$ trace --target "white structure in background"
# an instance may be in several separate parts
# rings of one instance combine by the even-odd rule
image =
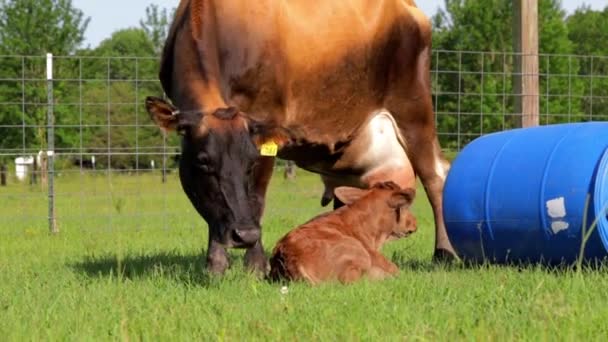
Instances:
[[[154,160],[150,160],[151,169],[155,169],[155,161]]]
[[[15,158],[15,170],[16,176],[19,181],[24,181],[27,177],[28,173],[30,172],[30,168],[33,168],[34,164],[34,156],[25,156],[23,157],[19,157]],[[35,158],[36,163],[39,168],[42,164],[42,159],[44,154],[51,156],[55,155],[53,151],[39,151]]]
[[[31,155],[26,157],[19,157],[15,158],[15,168],[16,176],[19,181],[24,181],[26,178],[28,173],[29,167],[33,165],[34,161],[34,159]]]
[[[45,155],[45,151],[39,151],[36,158],[37,165],[42,165],[42,157],[44,153]],[[46,154],[51,157],[54,155],[54,151],[47,151]]]

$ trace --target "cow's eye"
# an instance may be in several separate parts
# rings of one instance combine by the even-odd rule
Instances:
[[[181,124],[181,123],[177,125],[176,130],[179,135],[183,136],[187,136],[189,132],[189,126],[185,124]]]

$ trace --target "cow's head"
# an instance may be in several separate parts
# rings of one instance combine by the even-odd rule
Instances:
[[[415,218],[409,209],[415,196],[415,189],[412,188],[402,189],[395,183],[391,181],[377,183],[369,189],[362,189],[344,186],[334,189],[335,196],[347,205],[359,204],[358,208],[364,215],[373,216],[375,224],[370,228],[376,230],[381,241],[398,239],[409,235],[413,233],[417,230],[417,224]]]
[[[183,189],[198,212],[208,223],[210,230],[210,238],[228,247],[250,247],[259,240],[261,232],[258,220],[260,207],[259,200],[253,190],[253,178],[255,169],[260,156],[257,145],[267,136],[264,126],[248,118],[233,107],[218,110],[212,113],[190,112],[181,112],[164,100],[148,96],[146,100],[146,107],[151,117],[162,130],[169,131],[177,131],[182,137],[182,149],[179,167],[179,174]]]

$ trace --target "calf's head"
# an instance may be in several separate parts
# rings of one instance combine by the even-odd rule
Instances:
[[[182,112],[164,100],[149,96],[146,100],[146,107],[153,121],[165,131],[177,131],[182,137],[182,148],[179,169],[180,180],[183,188],[192,204],[209,225],[211,239],[228,247],[250,247],[259,240],[261,233],[259,221],[261,205],[253,190],[254,175],[259,157],[257,142],[263,139],[264,126],[250,119],[233,107],[219,109],[212,113],[203,113],[198,111]]]
[[[409,209],[415,196],[415,190],[411,188],[406,189],[402,189],[395,183],[391,181],[376,184],[369,189],[362,189],[350,187],[339,187],[334,190],[335,196],[347,205],[351,206],[356,213],[360,217],[361,229],[373,229],[380,243],[389,240],[398,239],[409,235],[413,233],[417,230],[417,224],[415,218]]]

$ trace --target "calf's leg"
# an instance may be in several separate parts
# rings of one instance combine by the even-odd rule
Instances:
[[[349,284],[354,282],[360,279],[363,275],[364,271],[363,267],[359,264],[355,262],[350,262],[346,264],[337,277],[338,281],[344,284]]]
[[[371,254],[371,266],[367,274],[370,279],[376,280],[380,280],[385,278],[391,276],[398,274],[399,270],[397,266],[393,263],[387,259],[380,253],[375,252]]]
[[[358,280],[369,270],[372,265],[369,254],[362,248],[358,245],[345,242],[347,243],[338,244],[332,253],[335,255],[334,259],[336,263],[333,269],[337,278],[341,283],[346,284],[354,282]]]

